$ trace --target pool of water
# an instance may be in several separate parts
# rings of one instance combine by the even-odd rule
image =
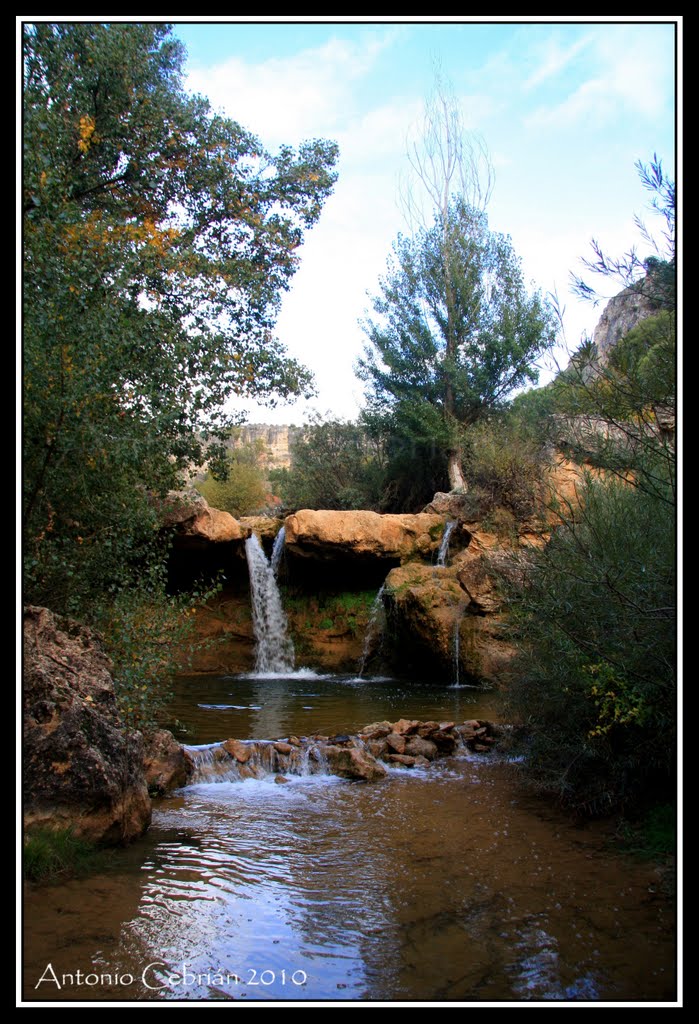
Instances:
[[[402,717],[435,720],[498,717],[498,692],[471,687],[458,687],[384,677],[361,678],[355,675],[334,675],[302,669],[289,675],[181,676],[174,683],[170,726],[178,739],[186,743],[210,743],[229,737],[267,739],[294,735],[352,733],[375,721],[385,720],[394,721]]]
[[[657,1001],[674,999],[674,919],[651,868],[610,853],[598,826],[579,827],[522,794],[517,785],[517,766],[502,758],[465,753],[418,770],[392,769],[386,779],[369,785],[325,776],[298,777],[281,786],[268,779],[192,785],[155,804],[152,829],[142,841],[117,854],[110,869],[82,880],[27,890],[25,897],[25,998],[52,1001],[394,1000],[447,1002],[602,1001]],[[360,679],[303,673],[284,678],[182,678],[171,710],[187,743],[206,743],[232,736],[242,739],[353,731],[378,719],[497,717],[497,695],[383,679]]]

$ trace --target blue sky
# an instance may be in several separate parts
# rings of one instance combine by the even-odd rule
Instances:
[[[672,177],[675,158],[675,20],[534,22],[382,23],[364,20],[353,23],[175,23],[174,32],[188,48],[187,84],[260,137],[268,149],[318,136],[337,140],[341,151],[338,186],[302,249],[303,263],[284,302],[277,332],[291,352],[314,371],[319,394],[310,407],[345,417],[355,417],[362,400],[361,384],[353,376],[353,365],[365,339],[358,322],[367,310],[397,233],[406,229],[397,201],[399,176],[407,170],[405,139],[419,122],[438,60],[460,103],[466,126],[484,137],[495,169],[495,186],[488,210],[491,229],[511,235],[527,279],[545,292],[556,290],[566,307],[564,344],[575,349],[583,331],[592,331],[601,311],[579,303],[569,292],[569,271],[578,269],[593,236],[610,252],[620,254],[639,238],[632,215],[644,212],[647,197],[633,164],[657,154]],[[301,422],[309,406],[303,403],[273,410],[249,407],[250,421]]]

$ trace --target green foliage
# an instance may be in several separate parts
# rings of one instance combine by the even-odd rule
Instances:
[[[623,849],[643,859],[655,860],[672,856],[676,851],[677,842],[676,829],[676,809],[674,804],[662,803],[655,806],[633,822],[623,821],[617,831]]]
[[[224,467],[225,479],[218,479],[209,472],[204,480],[196,483],[196,487],[211,506],[228,512],[236,517],[254,514],[262,510],[265,506],[267,491],[265,476],[259,465],[260,445],[249,444],[236,446],[230,451]]]
[[[112,661],[115,691],[120,711],[126,725],[144,732],[157,727],[160,714],[171,699],[170,684],[173,674],[186,670],[192,657],[201,644],[196,633],[196,607],[209,601],[222,588],[218,582],[184,594],[167,596],[161,558],[154,558],[143,566],[139,574],[108,603],[98,606],[93,617],[104,639],[106,649]]]
[[[539,552],[528,552],[511,574],[510,598],[521,652],[508,700],[510,713],[528,725],[531,739],[527,769],[528,777],[575,809],[595,813],[637,805],[652,794],[667,793],[673,784],[675,740],[675,564],[674,515],[670,506],[625,483],[586,479],[579,508],[567,510],[546,548]]]
[[[333,628],[341,633],[349,633],[355,636],[363,633],[369,620],[376,595],[376,591],[321,592],[311,595],[302,592],[286,590],[284,594],[284,606],[291,619],[292,628],[295,632],[294,639],[295,644],[298,637],[302,637],[301,630],[322,629]]]
[[[509,237],[490,231],[485,214],[457,198],[442,212],[437,214],[432,225],[410,237],[400,236],[394,245],[393,257],[373,304],[374,317],[363,324],[368,340],[363,358],[358,361],[357,374],[365,381],[370,412],[377,418],[383,417],[394,431],[423,448],[432,445],[452,457],[463,441],[463,428],[474,424],[490,410],[500,407],[512,391],[538,378],[533,360],[554,341],[552,312],[538,294],[527,294],[520,266]]]
[[[92,844],[74,835],[72,829],[59,829],[41,828],[29,831],[24,837],[23,854],[23,871],[25,879],[35,882],[50,882],[56,879],[81,875],[100,865],[103,856]]]
[[[508,522],[512,528],[516,521],[522,521],[542,511],[544,502],[543,457],[541,445],[524,431],[519,421],[511,416],[499,416],[486,419],[472,427],[468,434],[468,445],[463,456],[464,475],[469,485],[469,494],[478,499],[479,515],[487,516],[498,510],[501,524]]]
[[[663,241],[656,245],[640,219],[636,221],[655,254],[641,260],[633,247],[620,261],[606,256],[594,242],[595,261],[586,261],[587,269],[624,285],[630,298],[642,294],[652,312],[602,357],[591,342],[584,342],[564,372],[541,394],[523,395],[513,403],[513,414],[530,430],[538,413],[549,415],[550,437],[579,460],[605,469],[604,476],[586,479],[574,506],[559,505],[560,522],[545,549],[531,552],[510,567],[508,587],[521,649],[509,698],[510,713],[527,724],[530,742],[526,776],[576,810],[595,814],[614,809],[630,814],[674,797],[676,722],[675,498],[676,484],[675,413],[674,184],[666,178],[656,157],[650,166],[638,165],[644,183],[653,194],[652,208],[663,217]],[[579,293],[596,298],[593,288],[576,278]]]
[[[337,420],[325,420],[316,415],[305,427],[302,434],[291,441],[291,468],[287,473],[272,475],[273,482],[279,486],[283,503],[292,508],[331,509],[377,509],[380,505],[384,479],[384,460],[381,446],[359,424]]]
[[[236,395],[270,400],[309,392],[309,373],[289,357],[272,333],[281,295],[297,265],[304,231],[315,222],[335,180],[336,145],[318,140],[268,155],[254,136],[181,88],[183,49],[162,23],[31,23],[24,28],[23,210],[24,271],[24,518],[27,560],[26,598],[75,615],[90,609],[95,593],[124,586],[124,569],[143,555],[154,520],[148,496],[177,486],[189,466],[222,459],[230,421],[220,410]]]

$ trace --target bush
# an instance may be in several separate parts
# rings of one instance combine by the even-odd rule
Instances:
[[[675,726],[675,563],[674,518],[671,507],[627,483],[587,479],[580,493],[581,507],[563,518],[545,549],[529,553],[510,565],[509,586],[515,632],[521,649],[507,701],[509,714],[528,727],[530,739],[527,774],[534,783],[577,810],[588,813],[634,808],[652,796],[668,796],[674,776]]]
[[[383,460],[380,444],[376,444],[359,424],[337,420],[325,420],[316,415],[305,427],[302,434],[291,442],[291,468],[287,473],[274,475],[274,482],[279,486],[284,504],[292,508],[331,509],[377,509],[380,503],[384,480]]]
[[[171,596],[166,592],[164,563],[153,562],[150,566],[143,566],[141,576],[114,596],[113,601],[96,609],[92,620],[102,634],[107,652],[112,661],[115,692],[121,714],[128,727],[147,731],[157,726],[159,716],[171,698],[170,683],[175,672],[185,670],[195,650],[200,644],[196,634],[196,606],[205,603],[221,588],[217,582],[196,590]]]
[[[544,498],[543,466],[544,462],[541,446],[511,417],[499,417],[477,424],[468,431],[467,442],[463,457],[464,474],[470,488],[478,493],[481,516],[500,509],[500,515],[503,520],[507,519],[506,512],[516,521],[526,519],[542,510]]]
[[[224,468],[225,475],[217,477],[209,473],[204,480],[196,483],[196,487],[210,505],[215,508],[228,512],[235,517],[258,513],[265,507],[267,500],[267,486],[265,475],[259,465],[262,449],[261,445],[241,445],[230,452]]]

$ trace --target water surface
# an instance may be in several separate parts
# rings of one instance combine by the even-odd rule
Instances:
[[[516,785],[517,766],[503,758],[465,753],[419,770],[393,769],[386,780],[369,785],[320,776],[294,778],[282,786],[270,780],[192,785],[155,804],[152,830],[142,841],[117,855],[112,869],[86,879],[29,890],[25,900],[25,998],[48,1000],[203,1000],[654,1001],[674,998],[674,938],[672,909],[651,868],[609,853],[598,826],[580,828],[523,795]],[[299,674],[285,678],[191,678],[179,680],[172,714],[184,723],[189,743],[207,743],[233,735],[241,739],[352,731],[375,720],[409,717],[444,720],[496,715],[497,695],[390,680]],[[40,981],[49,963],[62,985]],[[96,982],[77,984],[76,970]]]

